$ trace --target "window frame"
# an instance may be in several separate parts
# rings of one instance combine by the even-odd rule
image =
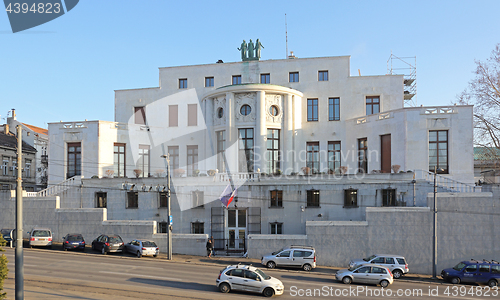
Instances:
[[[95,192],[95,203],[94,207],[97,208],[107,208],[107,192],[99,191],[100,192]],[[101,196],[98,194],[104,195],[103,197],[99,197]],[[100,199],[103,199],[101,202]]]
[[[168,122],[169,126],[167,127],[177,127],[179,126],[178,113],[178,105],[176,104],[172,105],[170,105],[168,106],[169,114]]]
[[[438,174],[449,174],[449,131],[447,130],[429,130],[428,137],[429,142],[428,147],[429,172],[434,173],[434,168],[431,168],[431,145],[434,144],[436,145],[436,149],[434,150],[436,153],[436,170]],[[440,164],[440,157],[439,152],[445,149],[440,149],[440,144],[446,144],[446,165]],[[440,140],[440,132],[446,132],[445,140]],[[436,140],[431,142],[431,133],[436,132]]]
[[[214,78],[213,76],[211,77],[205,77],[205,87],[214,87]]]
[[[299,82],[299,72],[297,71],[295,72],[289,72],[289,81],[290,83]]]
[[[318,81],[327,81],[329,80],[328,75],[329,77],[328,70],[319,70],[318,73]]]
[[[138,159],[139,166],[138,164],[138,169],[142,171],[142,172],[139,177],[143,177],[143,178],[147,177],[151,177],[150,170],[150,165],[151,167],[150,160],[150,145],[144,145],[140,144],[139,147],[138,153],[139,161]]]
[[[366,115],[370,115],[377,114],[381,112],[380,105],[380,96],[366,96],[365,100],[366,110]],[[376,106],[378,109],[378,111],[376,113],[374,109]]]
[[[137,106],[135,107],[134,108],[134,124],[139,125],[146,125],[146,120],[145,106]]]
[[[318,98],[308,98],[307,101],[307,122],[315,122],[319,121],[319,109]]]
[[[308,190],[306,190],[306,208],[321,208],[320,203],[320,190],[312,189]]]
[[[254,133],[255,133],[253,128],[238,128],[238,161],[240,161],[241,150],[245,156],[247,172],[253,172],[255,167],[254,162],[255,137]],[[239,172],[246,172],[242,168],[244,166],[239,164]],[[244,137],[242,137],[242,132],[245,132]],[[250,131],[251,133],[251,137],[247,137],[249,136]],[[251,144],[251,146],[248,145]]]
[[[126,205],[126,209],[137,209],[139,208],[138,201],[139,203],[138,191],[127,191],[126,195],[127,197]]]
[[[272,234],[276,234],[277,235],[282,234],[280,235],[284,234],[283,229],[283,222],[270,222],[270,229],[269,233]],[[278,227],[279,229],[280,232],[278,232]],[[274,233],[273,232],[274,230]]]
[[[158,193],[158,208],[161,209],[168,208],[168,192],[166,191],[161,191],[159,192]]]
[[[81,169],[82,147],[82,143],[80,142],[73,142],[69,143],[68,141],[67,146],[67,168],[66,179],[68,179],[72,177],[81,175],[82,171]],[[74,170],[70,170],[71,166],[70,162],[73,161],[74,163]],[[75,147],[75,151],[70,151],[70,147]]]
[[[331,174],[336,174],[340,172],[340,168],[342,165],[341,145],[341,141],[328,141],[328,147],[327,151],[328,157],[328,172]],[[337,146],[338,144],[338,148],[337,150]]]
[[[196,104],[188,104],[188,107],[187,126],[197,126],[197,118],[198,120],[197,111],[198,105]]]
[[[168,146],[168,148],[167,150],[169,154],[170,160],[170,170],[172,173],[174,169],[175,170],[178,169],[180,165],[179,166],[180,161],[179,160],[179,146]]]
[[[225,156],[226,135],[226,131],[224,130],[219,130],[221,131],[216,131],[217,149],[217,168],[220,173],[225,173],[226,171],[226,164],[224,154]]]
[[[359,138],[358,141],[358,172],[359,174],[361,169],[365,172],[363,173],[368,173],[368,160],[367,156],[368,152],[367,139],[366,137],[364,138]]]
[[[187,162],[186,166],[187,170],[187,176],[191,176],[195,174],[195,170],[199,170],[198,167],[199,152],[198,145],[187,145],[186,148],[186,154]],[[190,159],[192,160],[190,164]]]
[[[281,133],[280,129],[268,128],[267,131],[266,149],[267,167],[267,172],[270,174],[274,174],[278,173],[281,169],[281,154],[280,133]],[[277,143],[277,149],[275,147]]]
[[[306,142],[306,167],[309,167],[311,175],[312,174],[319,172],[320,168],[320,143],[319,141],[315,141],[313,142]]]
[[[179,87],[177,88],[182,89],[187,89],[187,86],[188,82],[187,78],[179,78]]]
[[[330,97],[329,100],[329,121],[340,121],[340,97]]]
[[[397,206],[396,189],[390,188],[386,188],[388,189],[382,189],[382,206],[385,207],[392,207]]]
[[[343,208],[358,208],[358,200],[357,202],[358,190],[356,189],[350,188],[348,189],[344,189],[344,203]],[[354,200],[351,199],[354,198]]]
[[[126,144],[124,143],[114,143],[113,146],[113,177],[125,177],[126,175]],[[119,160],[121,155],[123,155],[123,161]],[[118,157],[118,161],[115,160],[116,156]]]
[[[157,233],[168,233],[168,222],[166,221],[161,221],[163,222],[158,222],[157,225]]]
[[[204,234],[204,222],[200,222],[196,221],[198,222],[191,222],[191,234]]]
[[[232,85],[237,85],[242,84],[242,76],[240,75],[233,75],[232,78]]]
[[[193,208],[204,208],[204,191],[198,190],[194,190],[196,191],[192,191],[191,195],[192,205]]]
[[[270,84],[270,73],[264,73],[260,74],[260,83],[263,84]]]
[[[270,193],[270,203],[269,208],[283,208],[283,190],[276,190],[278,189],[269,191]]]

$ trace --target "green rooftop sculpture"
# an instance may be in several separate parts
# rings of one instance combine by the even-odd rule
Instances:
[[[241,55],[242,61],[247,61],[260,60],[261,54],[261,49],[265,47],[260,43],[259,39],[257,39],[255,45],[252,41],[252,39],[251,38],[249,42],[248,45],[244,39],[240,47],[241,48],[237,48],[240,52],[241,50]]]

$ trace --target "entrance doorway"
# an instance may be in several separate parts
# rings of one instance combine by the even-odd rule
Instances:
[[[245,250],[246,248],[247,222],[247,209],[229,209],[227,212],[227,227],[226,234],[227,246],[228,250]]]

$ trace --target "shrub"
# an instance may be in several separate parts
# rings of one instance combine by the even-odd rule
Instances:
[[[6,299],[6,293],[1,291],[3,291],[3,287],[4,281],[7,277],[9,271],[7,267],[8,260],[4,254],[3,253],[0,257],[0,299]],[[6,251],[1,248],[6,245],[6,241],[4,240],[2,235],[0,235],[0,252]]]
[[[139,178],[142,173],[142,170],[138,169],[134,169],[133,172],[137,179],[138,178]]]

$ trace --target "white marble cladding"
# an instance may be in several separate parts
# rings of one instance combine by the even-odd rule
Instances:
[[[214,100],[214,105],[213,122],[214,126],[222,126],[226,125],[227,113],[226,98],[222,96],[220,97],[216,97]],[[222,115],[220,118],[219,115],[219,110],[222,110]]]
[[[238,122],[246,123],[247,122],[255,122],[257,113],[256,106],[256,100],[257,92],[245,92],[243,93],[235,93],[236,104],[234,108],[235,109],[234,113]],[[241,114],[241,108],[245,105],[249,105],[251,109],[249,114],[245,115]]]
[[[265,101],[265,113],[266,121],[270,123],[281,123],[283,118],[283,97],[282,95],[270,94],[266,94]],[[274,106],[277,108],[277,115],[273,116],[271,113],[271,107]]]

